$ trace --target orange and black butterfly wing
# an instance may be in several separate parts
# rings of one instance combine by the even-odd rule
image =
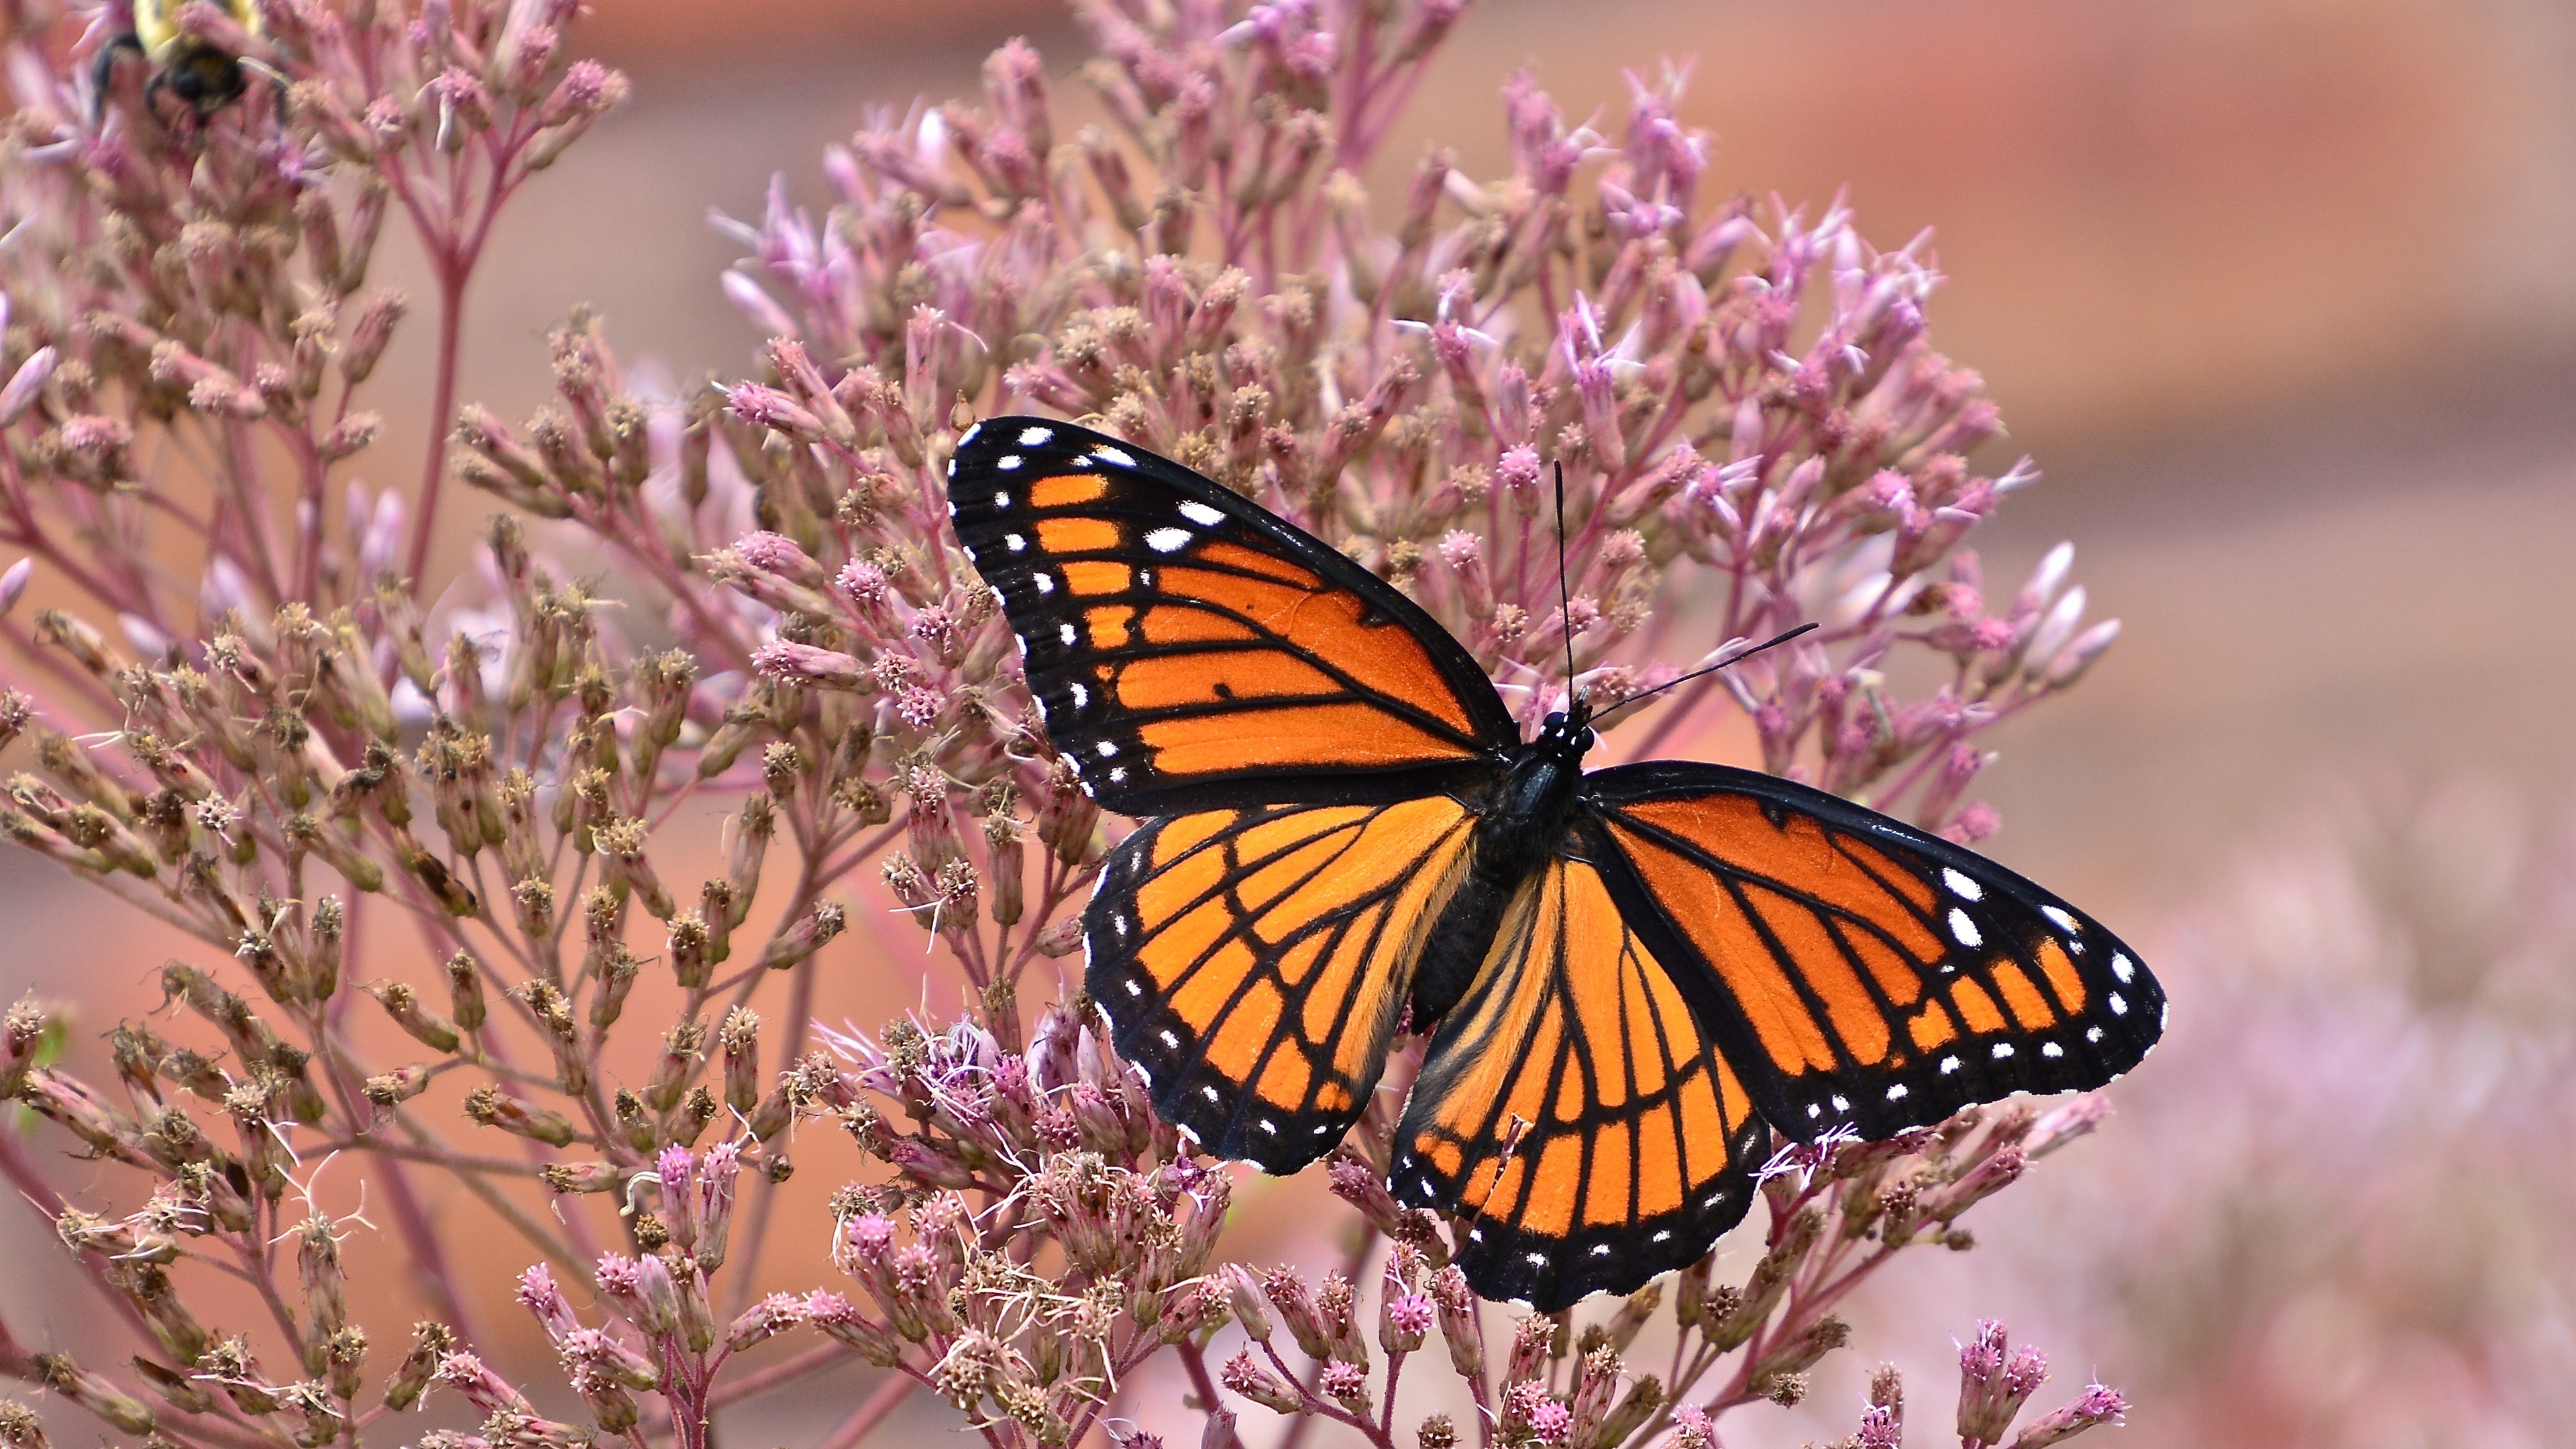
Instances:
[[[1332,1149],[1365,1108],[1408,997],[1423,942],[1466,874],[1474,817],[1453,799],[1435,796],[1383,805],[1251,806],[1148,820],[1109,854],[1086,916],[1087,990],[1109,1015],[1118,1053],[1147,1076],[1159,1114],[1219,1156],[1252,1161],[1271,1173],[1293,1172]]]
[[[1518,731],[1489,681],[1447,631],[1404,596],[1327,545],[1184,467],[1095,432],[1048,419],[1000,416],[965,435],[950,466],[951,518],[970,559],[1000,595],[1053,743],[1104,808],[1140,817],[1261,802],[1387,800],[1430,794],[1491,770],[1490,752],[1517,742]]]
[[[1697,964],[1678,966],[1631,925],[1600,872],[1589,861],[1558,857],[1516,893],[1475,982],[1441,1021],[1398,1128],[1390,1191],[1406,1206],[1446,1209],[1461,1221],[1458,1261],[1478,1294],[1553,1311],[1594,1292],[1624,1293],[1698,1258],[1747,1211],[1770,1131],[1682,989]]]
[[[2101,1086],[2137,1063],[2163,1030],[2164,992],[2112,932],[2028,880],[1969,851],[1835,796],[1766,775],[1709,764],[1665,761],[1587,774],[1583,793],[1603,845],[1603,877],[1641,939],[1678,971],[1686,993],[1767,1119],[1802,1140],[1843,1124],[1872,1139],[1940,1120],[1969,1102]]]

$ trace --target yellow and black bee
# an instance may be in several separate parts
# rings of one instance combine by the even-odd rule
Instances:
[[[186,0],[131,0],[131,29],[110,39],[97,55],[93,77],[94,107],[103,107],[119,62],[131,55],[143,57],[153,69],[144,91],[145,104],[159,115],[162,96],[173,96],[200,117],[209,116],[239,98],[247,87],[246,71],[266,68],[179,27],[177,13]],[[255,0],[214,0],[219,9],[244,31],[256,37],[263,32]]]

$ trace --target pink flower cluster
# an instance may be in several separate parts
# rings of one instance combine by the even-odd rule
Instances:
[[[0,1089],[117,1181],[103,1196],[0,1133],[0,1174],[49,1216],[123,1345],[99,1367],[0,1330],[0,1370],[130,1437],[196,1449],[398,1441],[469,1449],[620,1441],[701,1449],[739,1404],[855,1360],[879,1375],[831,1438],[852,1444],[919,1389],[997,1445],[1069,1443],[1118,1428],[1162,1365],[1188,1380],[1206,1443],[1235,1442],[1238,1400],[1393,1446],[1399,1388],[1437,1380],[1475,1410],[1410,1425],[1415,1443],[1709,1444],[1721,1415],[1805,1396],[1808,1370],[1849,1338],[1833,1308],[1902,1249],[1967,1241],[1956,1221],[2099,1108],[1973,1113],[1891,1144],[1826,1143],[1775,1163],[1758,1263],[1730,1285],[1714,1259],[1590,1315],[1510,1315],[1467,1294],[1442,1222],[1387,1198],[1393,1088],[1326,1169],[1352,1252],[1338,1272],[1254,1271],[1223,1240],[1236,1177],[1162,1124],[1060,969],[1112,832],[1050,747],[996,604],[946,527],[945,464],[975,418],[1028,409],[1088,418],[1297,520],[1431,609],[1532,720],[1578,688],[1605,704],[1655,688],[1746,638],[1818,621],[1798,644],[1671,694],[1611,739],[1633,756],[1739,708],[1767,764],[1970,839],[1994,825],[1971,797],[1982,729],[2071,685],[2108,643],[2059,553],[1991,609],[1969,541],[2033,469],[1970,463],[1998,426],[1977,379],[1928,347],[1929,243],[1873,249],[1839,202],[1819,213],[1709,195],[1710,142],[1678,120],[1679,74],[1639,79],[1609,130],[1571,122],[1525,72],[1502,87],[1509,171],[1480,179],[1436,151],[1384,197],[1360,179],[1464,7],[1458,0],[1082,3],[1102,126],[1059,128],[1046,61],[1020,41],[993,54],[980,100],[883,115],[829,157],[826,213],[775,189],[722,288],[769,336],[746,376],[668,396],[630,376],[601,319],[576,311],[548,336],[554,393],[518,421],[454,399],[462,296],[503,206],[625,94],[622,78],[563,52],[568,3],[424,0],[416,8],[247,0],[176,8],[190,45],[245,67],[238,99],[197,108],[122,51],[82,90],[124,7],[77,39],[30,6],[8,14],[0,328],[0,747],[12,754],[0,834],[195,943],[160,973],[170,1011],[90,1040],[70,1002],[22,1002],[0,1031]],[[422,244],[440,295],[421,483],[374,491],[351,481],[383,427],[377,366],[412,304],[369,278],[389,221]],[[832,1203],[833,1286],[783,1281],[771,1247],[794,1134],[833,1128],[866,1163]],[[842,1031],[816,1019],[826,971],[925,938],[960,1010]],[[398,1358],[369,1335],[338,1244],[380,1232],[414,1265],[425,1312]],[[470,1286],[503,1241],[570,1393],[533,1391]],[[500,504],[465,579],[423,577],[451,479]],[[1998,1444],[2038,1369],[1967,1366],[1962,1439]],[[371,1217],[321,1207],[328,1162],[360,1159]],[[2099,1393],[2021,1430],[2025,1447],[2117,1415]],[[1903,1405],[1891,1380],[1861,1434],[1892,1444]],[[44,1443],[33,1409],[6,1401],[0,1443]],[[204,1304],[248,1301],[259,1321],[219,1327]]]

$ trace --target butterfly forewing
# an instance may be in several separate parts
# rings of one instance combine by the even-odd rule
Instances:
[[[1119,1053],[1148,1075],[1158,1112],[1215,1153],[1290,1172],[1331,1150],[1363,1110],[1378,1080],[1426,935],[1463,875],[1472,817],[1453,800],[1434,797],[1382,806],[1266,806],[1191,814],[1148,822],[1111,852],[1086,918],[1089,991],[1109,1015]]]
[[[1059,422],[1013,417],[988,420],[963,439],[951,467],[951,506],[961,543],[998,594],[1023,650],[1027,677],[1053,743],[1104,807],[1139,816],[1258,801],[1396,798],[1430,792],[1461,773],[1486,769],[1485,756],[1518,736],[1491,685],[1455,641],[1420,609],[1329,547],[1184,468],[1099,434]]]
[[[1398,1131],[1391,1190],[1402,1205],[1448,1209],[1462,1225],[1458,1260],[1480,1293],[1553,1311],[1593,1292],[1624,1293],[1700,1257],[1745,1211],[1769,1132],[1664,964],[1630,927],[1594,867],[1560,857],[1520,891],[1475,983],[1437,1030]]]
[[[1780,1129],[1805,1139],[1844,1123],[1871,1138],[1938,1121],[1969,1102],[2101,1086],[2135,1064],[2162,1031],[2163,993],[2112,933],[2025,879],[1969,851],[1833,796],[1761,774],[1690,762],[1659,762],[1595,772],[1584,783],[1610,851],[1607,880],[1641,933],[1669,958],[1763,1111]]]

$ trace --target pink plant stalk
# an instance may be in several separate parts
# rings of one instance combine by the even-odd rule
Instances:
[[[2058,553],[1992,611],[1966,538],[2033,469],[1978,474],[1966,456],[1997,429],[1978,382],[1923,342],[1929,242],[1878,252],[1847,214],[1701,198],[1709,144],[1674,118],[1679,76],[1636,80],[1616,137],[1567,122],[1526,73],[1503,88],[1512,172],[1480,182],[1436,152],[1380,200],[1360,180],[1460,4],[1080,5],[1100,54],[1082,73],[1114,123],[1059,137],[1039,56],[1015,41],[987,63],[984,100],[882,118],[826,159],[836,197],[819,220],[776,190],[724,289],[770,336],[752,376],[662,397],[631,382],[597,319],[577,313],[551,335],[556,396],[517,425],[453,400],[458,304],[500,206],[624,94],[618,76],[559,54],[568,6],[437,0],[412,13],[267,0],[179,16],[259,65],[238,105],[173,115],[126,72],[93,110],[73,82],[118,15],[66,50],[45,12],[13,10],[0,196],[14,214],[0,407],[0,631],[13,649],[0,741],[18,757],[0,832],[203,944],[162,972],[170,1014],[108,1032],[103,1075],[65,1059],[71,1005],[24,1002],[0,1031],[0,1086],[131,1189],[124,1212],[75,1206],[30,1141],[0,1136],[0,1170],[48,1215],[134,1352],[102,1367],[0,1333],[0,1368],[130,1436],[189,1446],[708,1444],[732,1407],[856,1358],[882,1373],[827,1442],[850,1445],[923,1388],[995,1446],[1097,1439],[1139,1412],[1228,1444],[1248,1404],[1379,1444],[1713,1442],[1715,1420],[1757,1400],[1792,1402],[1849,1331],[1832,1310],[1904,1247],[1968,1244],[1959,1217],[2100,1114],[2098,1101],[1974,1112],[1892,1143],[1783,1148],[1751,1278],[1717,1284],[1714,1257],[1603,1312],[1509,1319],[1465,1293],[1443,1223],[1385,1197],[1394,1083],[1327,1170],[1355,1245],[1340,1273],[1252,1272],[1221,1241],[1236,1171],[1183,1148],[1062,974],[1110,830],[1047,747],[995,605],[945,527],[944,462],[973,418],[1029,408],[1092,417],[1299,520],[1431,607],[1536,717],[1574,689],[1639,694],[1748,636],[1820,619],[1801,644],[1677,693],[1612,737],[1647,755],[1739,707],[1768,764],[1972,840],[1995,822],[1970,796],[1984,728],[2071,685],[2108,643]],[[441,286],[431,453],[417,491],[334,490],[378,432],[367,386],[405,303],[366,281],[384,218],[411,221]],[[780,1283],[764,1264],[793,1133],[832,1125],[870,1159],[824,1225],[843,1284]],[[861,1034],[815,1020],[827,965],[925,939],[964,1010]],[[528,1265],[517,1283],[568,1388],[536,1391],[470,1306],[490,1249],[426,1209],[426,1176],[469,1194]],[[433,1318],[386,1340],[355,1319],[338,1243],[355,1230],[389,1234],[418,1271]],[[449,475],[502,502],[465,588],[422,577]],[[683,803],[720,811],[721,870],[680,879]],[[335,1155],[355,1157],[385,1227],[320,1205]],[[1437,1376],[1475,1413],[1397,1424],[1398,1386]],[[1187,1411],[1126,1397],[1165,1351],[1194,1391]],[[228,1327],[196,1307],[217,1278],[250,1287],[260,1321]],[[2033,1447],[2117,1412],[2097,1394],[2022,1431]],[[1994,1444],[2028,1389],[1982,1406],[1967,1441]],[[606,553],[607,585],[551,562],[556,546]],[[1892,1444],[1898,1404],[1874,1400],[1862,1434]],[[0,1438],[41,1442],[32,1410],[8,1405]],[[396,975],[356,981],[362,934]],[[1558,601],[1557,528],[1576,567]]]

